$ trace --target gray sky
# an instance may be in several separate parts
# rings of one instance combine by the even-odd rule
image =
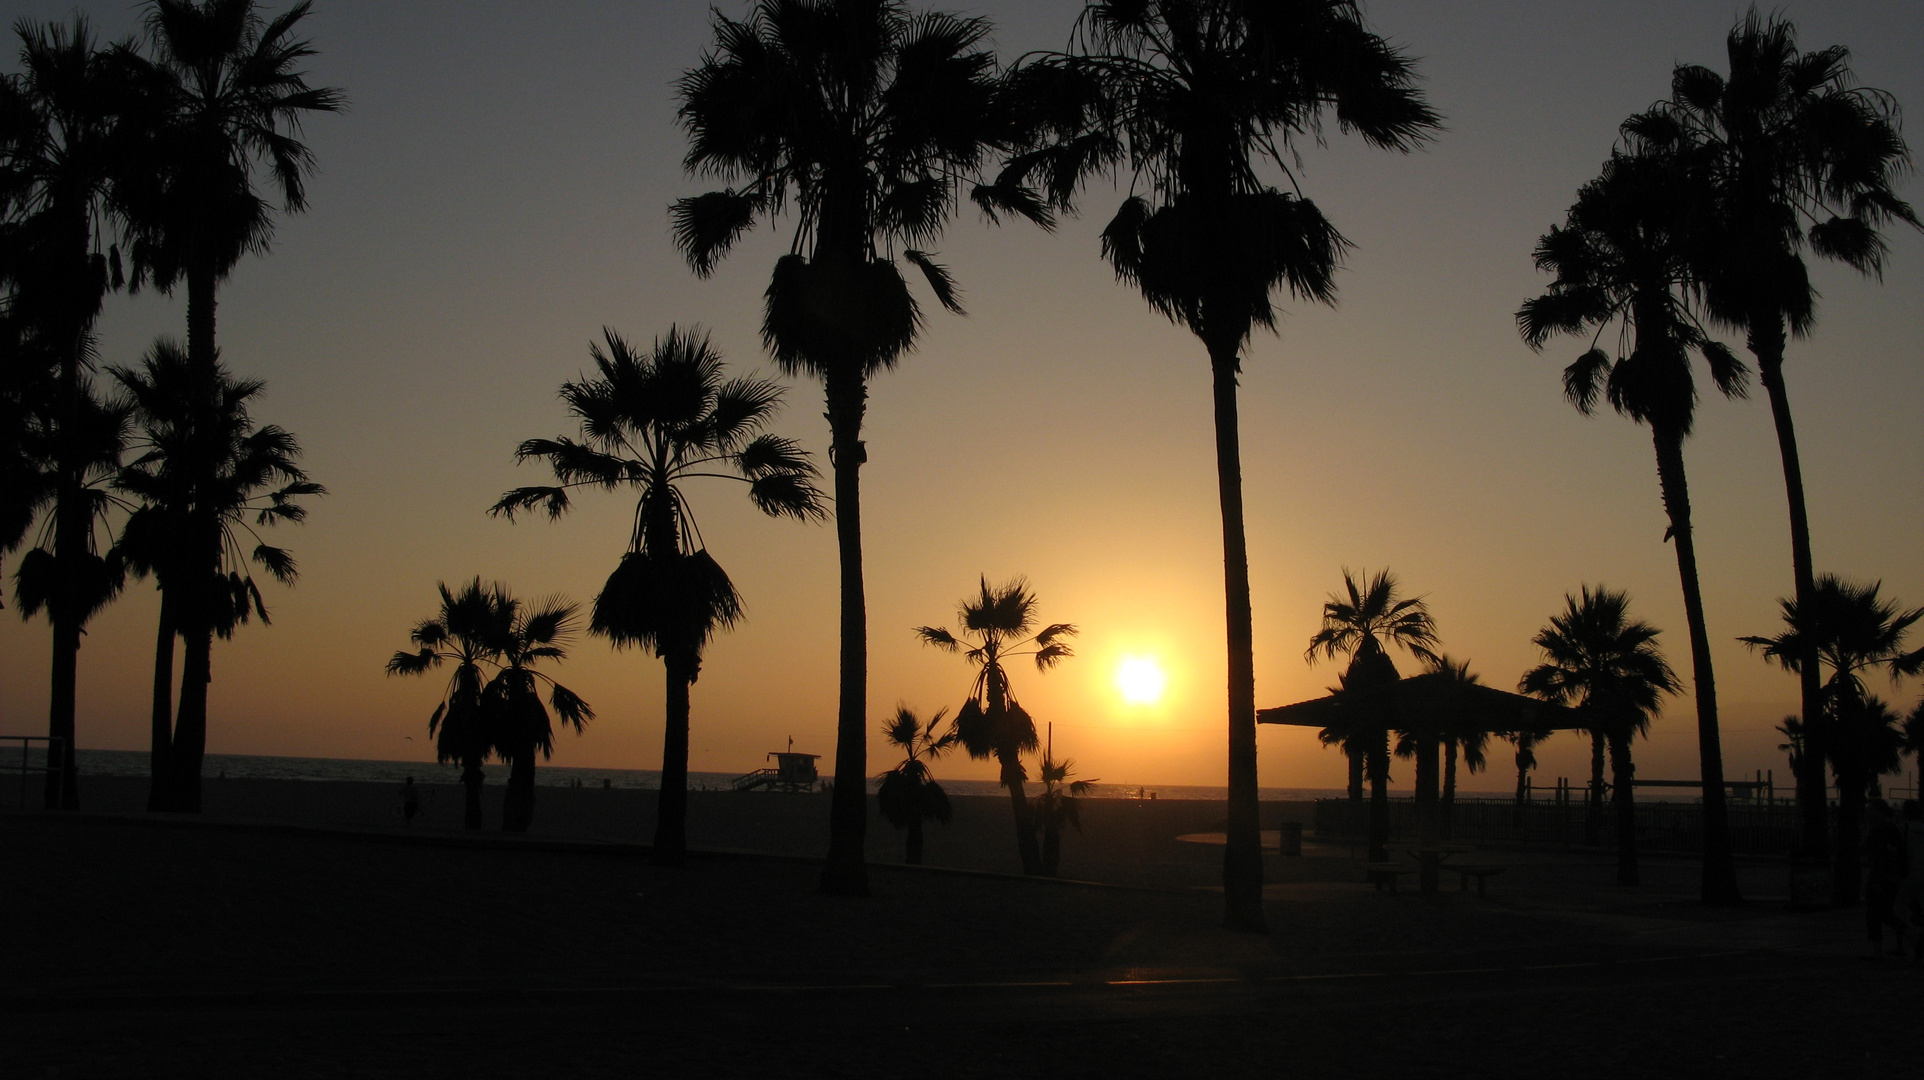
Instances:
[[[282,531],[303,564],[298,588],[268,590],[275,621],[216,646],[210,750],[384,758],[422,757],[437,686],[380,673],[443,579],[501,578],[522,595],[592,598],[625,543],[629,502],[588,496],[565,522],[489,520],[481,513],[503,489],[542,478],[510,457],[518,439],[568,431],[554,390],[587,363],[586,343],[606,324],[644,341],[676,324],[704,324],[735,367],[768,368],[758,344],[759,296],[791,222],[751,236],[709,281],[696,281],[667,242],[666,205],[706,187],[682,173],[671,83],[706,47],[708,9],[699,3],[320,3],[305,27],[319,49],[311,80],[347,89],[353,108],[306,131],[320,162],[308,214],[281,223],[271,255],[242,263],[220,296],[220,343],[231,366],[270,384],[260,415],[301,435],[313,475],[332,489],[306,526]],[[1422,153],[1391,156],[1340,139],[1306,150],[1302,186],[1356,245],[1334,311],[1293,306],[1279,333],[1251,343],[1241,405],[1261,706],[1318,695],[1336,673],[1301,656],[1342,567],[1391,567],[1433,606],[1448,650],[1505,688],[1535,661],[1531,634],[1583,582],[1625,588],[1687,672],[1683,614],[1646,430],[1613,416],[1583,419],[1561,400],[1557,373],[1583,346],[1569,338],[1536,357],[1517,340],[1512,312],[1545,285],[1528,253],[1609,153],[1620,120],[1666,93],[1674,62],[1723,66],[1723,38],[1741,9],[1727,2],[1375,2],[1366,8],[1376,28],[1410,50],[1449,129]],[[1017,691],[1086,775],[1124,783],[1219,783],[1223,771],[1221,575],[1206,362],[1194,339],[1153,314],[1098,259],[1096,237],[1118,196],[1098,189],[1056,234],[959,217],[940,249],[966,291],[967,318],[932,313],[921,350],[873,386],[864,504],[874,720],[903,700],[925,711],[959,702],[969,678],[960,661],[915,644],[909,627],[946,620],[978,576],[1029,575],[1047,620],[1080,623],[1079,657],[1048,675],[1018,674]],[[1922,604],[1923,240],[1898,234],[1882,285],[1822,267],[1822,323],[1788,358],[1820,569],[1885,581],[1887,593]],[[793,734],[798,749],[831,752],[835,693],[836,563],[832,528],[763,520],[725,485],[694,493],[703,533],[748,600],[750,621],[712,646],[695,693],[692,769],[744,770]],[[1738,634],[1771,633],[1791,576],[1777,452],[1762,394],[1749,403],[1706,400],[1687,452],[1731,773],[1784,766],[1769,727],[1795,706],[1795,683],[1736,644]],[[659,765],[661,666],[584,638],[561,675],[601,713],[587,736],[562,738],[555,763],[650,768]],[[93,624],[82,653],[81,744],[142,748],[156,604],[139,583]],[[1801,2],[1786,7],[1806,47],[1849,44],[1861,81],[1924,102],[1924,6]],[[0,729],[33,731],[45,721],[47,630],[0,618]],[[107,362],[132,363],[157,334],[182,334],[181,300],[111,297],[100,331]],[[1264,785],[1338,787],[1342,763],[1306,733],[1262,731]],[[1002,56],[1063,44],[1077,4],[963,4],[995,21]],[[1694,715],[1686,698],[1673,702],[1641,760],[1646,777],[1695,774]],[[1125,706],[1112,682],[1122,656],[1156,655],[1172,679],[1162,705]],[[827,438],[817,387],[794,383],[781,427],[821,454]],[[84,5],[103,37],[133,32],[138,8],[119,2]],[[1566,737],[1545,752],[1542,777],[1583,774],[1587,751]],[[74,4],[10,1],[9,16],[64,18]],[[993,776],[989,766],[954,762],[947,774]],[[1505,787],[1503,766],[1474,787]]]

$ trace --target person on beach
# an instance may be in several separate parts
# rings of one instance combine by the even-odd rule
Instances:
[[[1924,966],[1924,808],[1916,798],[1903,802],[1901,829],[1907,874],[1897,890],[1895,909],[1898,920],[1911,934],[1913,962]]]
[[[411,825],[413,821],[422,811],[421,801],[412,776],[407,776],[405,780],[402,795],[402,811],[405,824]]]
[[[1890,805],[1882,799],[1874,798],[1869,801],[1871,824],[1865,843],[1865,854],[1868,872],[1864,895],[1866,931],[1870,958],[1882,953],[1883,929],[1888,925],[1896,931],[1895,955],[1903,955],[1905,926],[1895,911],[1898,890],[1906,875],[1905,840],[1894,821]]]

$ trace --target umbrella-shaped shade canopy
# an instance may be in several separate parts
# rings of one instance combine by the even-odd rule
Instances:
[[[1497,732],[1570,730],[1586,727],[1583,714],[1575,709],[1481,685],[1464,683],[1440,674],[1423,674],[1397,680],[1393,683],[1373,689],[1349,691],[1280,707],[1258,710],[1258,723],[1324,728],[1340,725],[1346,709],[1358,706],[1380,709],[1390,727],[1408,728],[1449,717],[1452,713],[1480,721],[1486,730]]]

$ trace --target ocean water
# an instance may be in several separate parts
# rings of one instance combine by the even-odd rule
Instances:
[[[224,754],[206,754],[202,775],[220,777],[320,781],[358,781],[400,784],[409,776],[419,782],[458,783],[458,766],[434,763]],[[579,786],[658,790],[660,771],[542,765],[536,771],[537,786],[566,787]],[[1097,784],[1089,795],[1098,798],[1146,798],[1220,801],[1227,797],[1222,786]],[[149,756],[145,751],[90,750],[78,750],[78,766],[83,776],[148,776]],[[1000,795],[1004,789],[994,780],[939,779],[947,792],[957,795]],[[1300,800],[1342,796],[1341,790],[1282,788],[1262,788],[1259,794],[1263,800]],[[691,790],[731,790],[734,773],[690,772],[689,783]],[[496,763],[487,768],[490,784],[506,782],[507,765]],[[18,766],[18,757],[0,747],[0,769],[12,773]],[[35,768],[41,760],[37,749],[31,759]],[[872,791],[879,781],[872,776],[869,787]]]

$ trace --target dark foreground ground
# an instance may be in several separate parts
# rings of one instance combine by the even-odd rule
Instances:
[[[815,894],[815,866],[801,858],[700,858],[678,871],[646,866],[627,845],[567,841],[466,843],[420,829],[345,830],[0,813],[0,1077],[958,1076],[1924,1077],[1924,972],[1858,957],[1855,912],[1790,915],[1769,901],[1711,914],[1688,902],[1689,867],[1654,864],[1653,884],[1633,893],[1608,886],[1607,865],[1594,857],[1515,852],[1479,856],[1512,865],[1488,896],[1380,894],[1357,882],[1346,851],[1313,845],[1302,860],[1269,856],[1268,935],[1220,930],[1220,895],[1199,887],[1118,888],[878,866],[871,898],[839,901]],[[1129,850],[1163,851],[1161,875],[1208,871],[1221,849],[1174,839],[1191,809],[1102,840],[1127,865]],[[1770,867],[1745,868],[1753,896],[1770,884]]]

